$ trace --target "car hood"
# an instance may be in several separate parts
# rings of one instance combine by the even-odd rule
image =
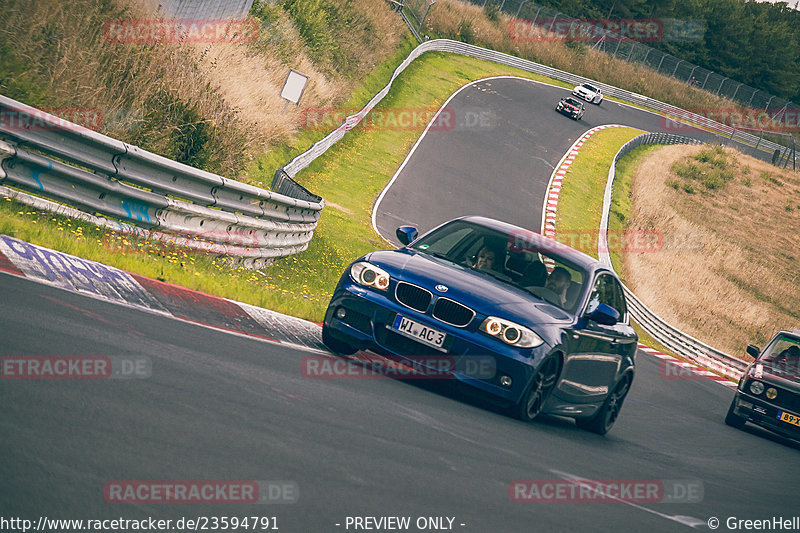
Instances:
[[[750,374],[753,378],[758,379],[766,383],[771,383],[800,394],[800,361],[791,361],[770,363],[757,361],[751,366]]]
[[[573,316],[551,304],[544,302],[531,294],[507,284],[490,276],[427,254],[407,249],[399,250],[373,252],[367,256],[367,260],[385,270],[394,278],[424,287],[436,295],[446,297],[468,306],[479,313],[487,315],[497,315],[526,324],[560,324],[572,321]],[[436,289],[437,284],[448,287],[446,291]]]

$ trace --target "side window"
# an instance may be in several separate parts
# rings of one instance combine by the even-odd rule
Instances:
[[[586,312],[591,313],[600,303],[608,305],[619,312],[621,320],[625,320],[626,311],[627,311],[623,292],[620,285],[613,276],[606,274],[601,274],[596,280],[592,290]]]
[[[627,311],[626,302],[622,288],[618,280],[610,276],[607,276],[610,280],[611,285],[614,296],[615,305],[611,306],[620,313],[620,321],[625,322],[627,321]]]

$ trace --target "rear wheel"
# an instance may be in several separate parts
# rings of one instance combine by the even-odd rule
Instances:
[[[730,406],[725,418],[725,424],[738,429],[743,427],[746,422],[746,418],[741,417],[735,414],[734,409],[736,399],[735,397]]]
[[[560,368],[560,360],[556,357],[551,357],[542,363],[530,383],[521,401],[514,406],[513,413],[515,417],[525,421],[532,421],[540,414],[549,396],[556,385]]]
[[[615,423],[620,411],[625,398],[629,390],[631,381],[629,376],[625,376],[617,385],[612,393],[609,395],[601,408],[595,416],[589,419],[576,419],[577,426],[583,429],[602,435],[606,434]]]
[[[322,331],[322,340],[326,347],[336,354],[343,355],[350,355],[358,351],[358,349],[332,336],[328,328],[323,324]]]

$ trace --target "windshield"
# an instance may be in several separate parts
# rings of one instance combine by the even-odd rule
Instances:
[[[758,360],[762,362],[770,362],[790,360],[800,361],[800,339],[789,337],[781,334],[764,352]]]
[[[537,233],[527,231],[509,234],[464,221],[454,221],[418,240],[411,248],[458,265],[477,274],[491,277],[527,292],[566,311],[574,312],[583,294],[587,276],[585,271],[571,262],[568,257],[571,249],[548,240]]]
[[[599,90],[594,87],[590,85],[586,84],[585,83],[584,87],[589,90],[593,92],[597,92]]]

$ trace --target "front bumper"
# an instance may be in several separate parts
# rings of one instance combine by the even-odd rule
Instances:
[[[779,407],[746,393],[737,390],[734,402],[734,413],[738,416],[742,417],[755,424],[773,431],[784,436],[796,439],[800,438],[800,426],[796,426],[783,421],[779,420],[779,412],[787,412],[796,416],[800,415],[794,411]]]
[[[513,402],[519,401],[536,367],[547,354],[547,344],[531,349],[513,348],[478,331],[478,326],[485,317],[478,315],[465,327],[451,326],[428,315],[397,303],[387,294],[379,293],[345,281],[335,292],[326,312],[324,324],[329,334],[342,341],[358,347],[421,365],[441,369],[441,362],[445,359],[451,361],[453,372],[439,372],[434,375],[444,379],[453,378],[478,389],[496,398]],[[391,326],[398,314],[445,333],[447,337],[442,351],[397,333]],[[511,378],[511,386],[500,385],[503,375]],[[340,308],[344,308],[344,317],[338,317]]]

